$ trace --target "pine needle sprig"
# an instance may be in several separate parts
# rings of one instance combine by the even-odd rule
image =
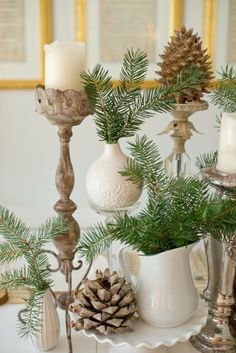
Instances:
[[[148,70],[148,66],[149,62],[146,53],[139,49],[135,50],[132,48],[124,54],[124,57],[119,80],[120,82],[119,89],[123,89],[127,93],[131,91],[136,88],[139,88],[144,81]]]
[[[96,110],[95,121],[98,127],[98,134],[100,138],[108,141],[112,141],[112,130],[113,126],[110,122],[110,117],[114,116],[113,115],[114,105],[114,100],[111,98],[115,96],[114,95],[111,78],[106,70],[98,63],[92,72],[82,72],[81,77],[85,83],[85,88],[87,92],[90,101]]]
[[[139,49],[135,51],[132,48],[125,53],[120,75],[119,83],[117,87],[113,87],[112,83],[112,79],[107,71],[99,64],[95,67],[93,71],[83,72],[81,76],[90,101],[94,109],[94,121],[97,127],[97,132],[100,139],[110,144],[117,143],[120,138],[125,137],[130,137],[134,135],[146,119],[152,117],[156,112],[160,113],[168,111],[173,108],[174,101],[174,95],[181,91],[190,87],[198,87],[204,79],[204,73],[194,66],[184,70],[177,75],[176,81],[165,86],[157,86],[153,88],[142,90],[142,85],[146,77],[148,68],[148,63],[147,54]]]
[[[224,112],[232,113],[236,111],[236,84],[233,85],[229,84],[220,83],[214,92],[211,97],[211,102]]]
[[[120,174],[124,176],[130,180],[140,185],[144,184],[144,185],[152,195],[158,197],[159,193],[159,188],[164,183],[166,179],[166,175],[163,162],[160,155],[157,147],[154,142],[150,141],[146,136],[142,136],[141,138],[137,136],[134,143],[130,142],[129,147],[133,160],[128,160],[127,165],[124,166],[124,170]],[[158,173],[155,172],[158,170]]]
[[[9,289],[23,287],[29,288],[30,298],[26,300],[26,308],[25,313],[28,313],[27,320],[20,324],[20,335],[31,335],[36,333],[41,324],[40,315],[40,309],[42,302],[42,296],[44,292],[52,286],[52,282],[51,275],[48,269],[49,265],[47,255],[43,251],[43,246],[55,237],[63,234],[68,230],[68,226],[61,217],[51,219],[39,227],[38,231],[32,231],[20,220],[6,208],[0,206],[0,233],[5,240],[0,244],[0,264],[8,263],[23,257],[26,264],[22,268],[9,270],[0,275],[0,286]]]
[[[201,171],[206,168],[216,165],[218,161],[218,153],[216,150],[215,152],[205,153],[196,158],[195,164],[200,171]]]
[[[225,81],[232,81],[234,84],[236,81],[236,71],[234,67],[227,64],[225,68],[221,67],[221,72],[218,73],[221,75],[221,79]]]
[[[42,323],[39,319],[40,313],[41,315],[42,309],[44,291],[40,291],[32,290],[30,292],[29,298],[25,299],[25,308],[22,310],[21,315],[21,320],[23,321],[18,321],[17,326],[18,324],[18,328],[19,336],[23,338],[24,337],[30,337],[35,336],[40,329],[42,325]],[[22,326],[22,322],[24,323]]]
[[[1,274],[1,278],[0,287],[2,288],[11,289],[15,289],[26,286],[30,286],[31,283],[30,274],[26,266],[23,267],[19,269],[14,269],[10,271],[6,271],[5,273]]]
[[[236,112],[236,70],[231,66],[227,65],[225,69],[222,68],[222,71],[219,73],[221,77],[217,84],[215,89],[211,96],[211,102],[217,106],[220,109],[225,112],[227,112],[231,113]]]
[[[16,248],[15,245],[8,242],[3,242],[1,243],[0,244],[0,254],[4,254],[4,257],[0,257],[0,264],[8,264],[8,263],[16,261],[19,258],[23,256],[23,254],[22,250]]]
[[[198,179],[197,177],[171,178],[166,175],[163,169],[163,163],[160,159],[159,152],[155,145],[145,137],[136,138],[136,142],[130,144],[133,162],[129,162],[122,174],[132,180],[140,183],[142,179],[148,191],[148,199],[145,208],[134,216],[119,214],[106,224],[101,223],[97,226],[91,227],[81,239],[76,250],[89,261],[101,253],[113,240],[118,240],[145,255],[152,255],[169,250],[188,245],[210,234],[219,240],[230,239],[236,232],[236,200],[222,200],[219,196],[210,194],[208,182],[204,179]],[[217,156],[215,154],[202,157],[201,166],[205,165]]]
[[[90,262],[97,256],[92,256],[95,254],[99,254],[106,250],[110,245],[112,241],[112,238],[109,232],[110,232],[110,225],[108,224],[105,225],[99,222],[96,226],[96,230],[94,230],[94,227],[88,227],[86,234],[83,235],[83,239],[82,243],[79,243],[75,250],[75,252],[79,251],[81,253],[85,255],[86,255],[86,259],[89,263]]]

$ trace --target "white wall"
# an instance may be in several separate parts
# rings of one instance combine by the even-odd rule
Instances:
[[[31,224],[40,222],[52,213],[52,206],[58,198],[54,182],[54,177],[58,159],[59,149],[56,127],[49,124],[46,118],[34,112],[34,90],[0,90],[0,97],[0,179],[0,203],[16,211],[18,215]],[[85,222],[84,215],[87,211],[87,197],[85,189],[85,174],[92,161],[98,157],[102,150],[102,143],[98,142],[92,118],[88,117],[80,126],[74,128],[71,146],[71,156],[75,173],[75,186],[71,197],[78,205],[79,212],[77,214],[79,219],[83,218],[82,223],[90,222],[95,215],[91,210]],[[204,135],[195,135],[187,144],[187,150],[192,159],[201,153],[217,149],[217,132],[214,128],[215,108],[211,106],[208,111],[194,114],[192,120],[198,130],[204,133]],[[73,0],[54,0],[54,39],[63,40],[74,40],[74,25]],[[170,119],[170,114],[156,116],[144,124],[141,132],[158,142],[161,152],[164,158],[171,152],[172,144],[170,137],[166,136],[157,136],[156,134],[164,129]]]

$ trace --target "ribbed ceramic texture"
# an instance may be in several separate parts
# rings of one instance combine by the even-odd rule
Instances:
[[[58,342],[60,334],[60,323],[58,314],[56,308],[54,299],[50,291],[48,289],[44,295],[43,302],[43,306],[41,316],[42,314],[42,326],[41,330],[38,334],[34,344],[37,349],[41,351],[46,351],[52,349]]]
[[[205,303],[201,301],[195,313],[192,318],[182,325],[174,328],[163,329],[159,329],[154,327],[147,324],[142,320],[140,320],[136,323],[132,332],[128,332],[121,334],[123,335],[115,334],[106,336],[99,334],[97,334],[93,331],[83,331],[86,336],[95,338],[98,342],[103,343],[108,343],[114,346],[121,346],[127,344],[134,348],[139,348],[144,347],[153,349],[164,345],[169,347],[174,345],[178,342],[184,342],[188,341],[191,336],[198,334],[202,327],[205,325],[207,317],[207,308]]]

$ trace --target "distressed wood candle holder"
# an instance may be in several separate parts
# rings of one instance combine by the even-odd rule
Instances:
[[[68,291],[60,295],[57,299],[58,306],[65,310],[66,325],[69,348],[69,353],[72,353],[70,318],[68,314],[68,307],[71,302],[72,294],[72,271],[80,269],[83,265],[81,260],[76,267],[73,265],[74,255],[74,249],[80,235],[80,230],[79,225],[72,215],[77,208],[76,204],[69,198],[74,186],[74,175],[73,168],[70,157],[70,149],[69,145],[72,134],[72,127],[80,124],[87,115],[93,114],[86,92],[84,91],[67,90],[63,91],[55,89],[46,89],[41,85],[36,87],[35,103],[37,112],[43,115],[48,119],[50,123],[58,127],[58,133],[60,144],[60,156],[56,174],[56,185],[60,198],[53,207],[55,211],[66,219],[69,229],[68,233],[54,239],[54,243],[58,251],[58,255],[51,251],[46,251],[58,259],[58,269],[51,269],[52,273],[59,270],[65,275],[65,279],[68,284]],[[85,278],[90,270],[91,264],[90,264],[83,278]],[[81,285],[79,284],[76,289]]]
[[[236,315],[235,309],[236,301],[236,235],[228,242],[221,242],[211,237],[206,241],[206,248],[209,278],[207,287],[204,292],[204,297],[208,305],[208,317],[206,325],[201,330],[199,334],[191,338],[191,342],[195,348],[204,353],[234,353],[236,350],[236,323],[235,319]],[[223,198],[227,198],[236,199],[236,174],[219,172],[215,167],[210,167],[204,170],[204,175],[208,180],[211,185],[219,194]]]

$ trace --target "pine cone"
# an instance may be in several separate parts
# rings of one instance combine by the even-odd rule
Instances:
[[[96,280],[91,280],[87,279],[83,281],[84,288],[77,293],[76,296],[77,301],[69,307],[71,311],[78,314],[78,319],[72,322],[72,326],[77,330],[85,329],[86,330],[95,329],[100,333],[106,335],[112,333],[121,333],[127,330],[131,330],[133,322],[137,319],[136,313],[137,309],[135,296],[130,284],[127,284],[123,276],[121,276],[116,272],[110,273],[109,269],[106,269],[103,273],[100,271],[96,271]]]
[[[184,103],[194,101],[200,102],[204,92],[208,92],[207,88],[210,84],[210,80],[213,78],[211,68],[211,63],[209,60],[209,55],[206,53],[208,49],[202,49],[202,43],[201,39],[197,34],[193,34],[193,29],[186,30],[183,26],[180,31],[176,30],[174,35],[165,47],[164,53],[160,55],[162,62],[157,64],[160,66],[161,70],[156,72],[160,77],[159,82],[164,85],[176,83],[176,76],[183,70],[189,68],[193,65],[195,66],[205,73],[205,79],[199,87],[200,88],[192,88],[186,89],[179,93],[175,97],[176,103]]]

